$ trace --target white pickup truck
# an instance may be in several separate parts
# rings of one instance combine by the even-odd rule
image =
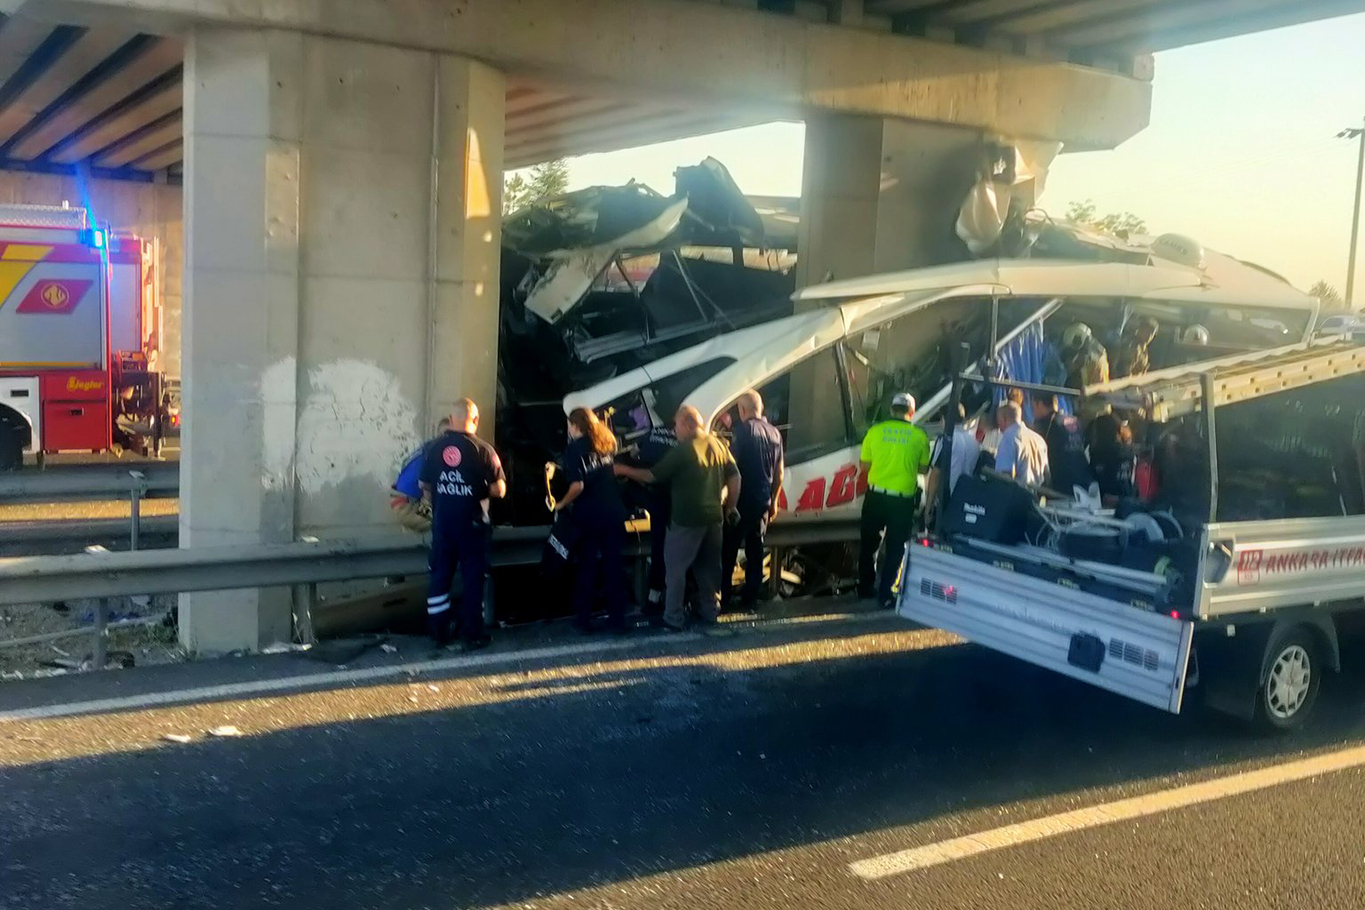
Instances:
[[[1313,709],[1325,669],[1339,670],[1338,624],[1365,609],[1365,348],[1339,336],[1251,354],[1228,356],[1081,390],[1084,396],[1132,413],[1142,408],[1156,438],[1172,440],[1167,509],[1156,503],[1126,515],[1037,502],[1011,482],[997,480],[990,507],[959,501],[960,483],[936,532],[908,547],[896,609],[903,617],[959,634],[968,640],[1172,713],[1180,712],[1188,689],[1198,688],[1207,704],[1276,731],[1302,726]],[[990,508],[1020,511],[1014,523],[985,519]]]

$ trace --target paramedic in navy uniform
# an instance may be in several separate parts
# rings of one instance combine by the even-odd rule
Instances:
[[[440,645],[450,638],[451,614],[451,587],[457,565],[463,578],[459,628],[466,651],[484,647],[491,641],[484,630],[483,609],[484,582],[489,562],[488,520],[484,501],[505,496],[506,482],[500,461],[492,446],[477,437],[479,410],[471,399],[462,399],[455,404],[451,417],[451,428],[431,443],[421,475],[421,487],[432,503],[433,519],[429,565],[430,573],[427,606],[429,632]]]
[[[556,514],[568,508],[572,521],[582,532],[574,556],[577,573],[575,596],[575,627],[586,634],[593,631],[591,620],[598,576],[604,576],[610,631],[623,632],[627,630],[624,617],[628,601],[623,564],[623,552],[626,541],[625,523],[627,516],[613,468],[617,442],[611,431],[590,409],[576,408],[567,416],[569,442],[563,461],[569,491],[555,504]]]

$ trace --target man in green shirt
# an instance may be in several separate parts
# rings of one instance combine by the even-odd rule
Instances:
[[[685,593],[687,573],[691,570],[697,584],[699,621],[704,632],[716,629],[718,617],[723,523],[737,519],[740,479],[737,466],[726,444],[706,430],[702,417],[695,407],[685,406],[678,411],[674,423],[678,444],[650,469],[635,468],[616,463],[615,473],[643,483],[668,483],[672,505],[671,521],[665,542],[664,559],[666,573],[664,627],[672,631],[682,631],[686,624]]]
[[[911,422],[917,404],[909,393],[897,393],[892,400],[891,419],[873,425],[864,437],[860,456],[862,469],[868,472],[868,489],[862,507],[859,570],[859,596],[865,598],[876,597],[883,608],[892,605],[892,590],[919,506],[919,475],[930,463],[930,444],[926,433]],[[878,584],[875,557],[884,540],[885,550]]]

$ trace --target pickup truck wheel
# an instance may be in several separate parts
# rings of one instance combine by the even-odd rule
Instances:
[[[1265,677],[1261,684],[1257,702],[1257,725],[1267,732],[1287,732],[1301,727],[1307,720],[1315,704],[1319,689],[1323,667],[1316,642],[1311,633],[1300,627],[1290,631],[1271,645]]]

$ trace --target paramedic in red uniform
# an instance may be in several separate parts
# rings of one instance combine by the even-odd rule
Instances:
[[[483,610],[484,582],[488,567],[490,542],[484,500],[504,497],[507,485],[500,461],[492,446],[477,437],[479,410],[471,399],[461,399],[453,408],[450,428],[429,446],[421,477],[421,487],[432,503],[432,539],[429,561],[430,576],[427,605],[429,631],[439,645],[451,638],[451,588],[457,565],[462,579],[462,596],[458,628],[466,651],[484,647],[491,642],[484,629]]]

